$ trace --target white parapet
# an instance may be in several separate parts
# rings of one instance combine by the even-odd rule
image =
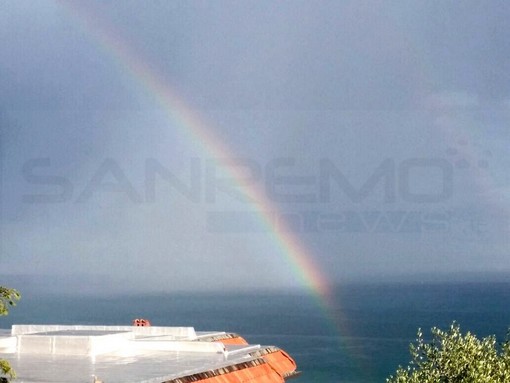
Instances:
[[[127,347],[129,342],[134,338],[133,334],[128,332],[106,333],[103,335],[94,335],[86,331],[75,331],[68,334],[68,331],[56,331],[52,332],[20,335],[17,336],[17,352],[21,354],[36,354],[59,355],[94,356],[118,350]]]
[[[47,355],[92,356],[115,352],[129,353],[134,355],[139,354],[144,354],[148,351],[205,353],[220,354],[226,354],[226,347],[221,342],[202,342],[196,341],[197,337],[193,327],[148,327],[126,326],[84,326],[78,325],[74,326],[56,325],[14,325],[11,331],[13,335],[9,336],[10,341],[4,340],[6,344],[4,348],[13,349],[13,338],[15,352],[22,354]]]
[[[60,331],[97,331],[120,332],[132,332],[137,336],[168,336],[183,340],[194,340],[198,338],[193,327],[168,327],[150,326],[146,327],[138,326],[96,326],[74,325],[13,325],[11,331],[11,335],[19,335],[41,333]]]

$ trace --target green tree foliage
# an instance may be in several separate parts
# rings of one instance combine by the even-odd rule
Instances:
[[[10,306],[15,306],[17,301],[20,299],[21,295],[17,290],[10,288],[0,286],[0,315],[8,315]]]
[[[407,368],[399,367],[395,376],[390,376],[385,382],[390,383],[510,383],[510,341],[508,335],[505,343],[497,345],[495,336],[490,336],[480,340],[476,336],[469,332],[462,334],[459,325],[454,322],[446,332],[436,328],[432,328],[432,340],[429,344],[424,341],[422,333],[419,329],[416,344],[411,344],[410,349],[412,360]]]
[[[17,302],[21,297],[20,293],[16,290],[11,288],[0,286],[0,315],[7,315],[11,307],[15,306]],[[16,377],[15,370],[14,372],[7,360],[0,360],[0,375],[3,377],[0,377],[0,381],[8,381],[8,380]]]

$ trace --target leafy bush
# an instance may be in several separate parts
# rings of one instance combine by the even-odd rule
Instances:
[[[17,290],[11,288],[0,286],[0,315],[7,315],[9,311],[10,306],[15,306],[17,301],[20,299],[21,295]]]
[[[21,295],[17,290],[11,288],[0,286],[0,316],[4,315],[8,315],[10,307],[15,306],[17,301],[20,299]],[[0,376],[0,382],[8,381],[9,377],[11,379],[16,377],[15,372],[7,361],[0,359]]]
[[[476,336],[469,332],[462,334],[459,325],[454,322],[446,332],[436,328],[431,329],[433,338],[429,344],[424,341],[422,331],[418,330],[416,343],[409,346],[412,360],[407,368],[399,367],[395,375],[386,379],[386,383],[510,383],[510,342],[507,335],[505,343],[497,345],[495,336],[490,336],[480,340]]]

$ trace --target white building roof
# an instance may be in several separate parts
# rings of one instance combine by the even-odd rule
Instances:
[[[83,383],[92,382],[92,374],[107,383],[125,382],[140,383],[159,383],[180,377],[254,360],[250,353],[260,349],[260,345],[225,345],[215,342],[198,342],[200,338],[226,334],[221,332],[207,332],[197,333],[192,327],[143,327],[121,326],[71,326],[49,325],[14,325],[10,333],[0,333],[0,359],[7,359],[17,374],[16,383],[47,383],[52,382]]]

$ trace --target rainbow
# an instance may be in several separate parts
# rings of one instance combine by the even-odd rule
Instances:
[[[346,321],[338,301],[334,299],[328,277],[324,274],[303,242],[282,220],[275,220],[273,215],[279,208],[267,196],[265,191],[247,180],[235,159],[238,158],[227,144],[219,139],[214,130],[174,89],[167,79],[128,43],[116,29],[88,4],[84,6],[76,2],[56,1],[63,9],[78,25],[91,40],[124,71],[148,92],[162,108],[170,121],[177,125],[185,134],[224,169],[228,172],[257,214],[261,225],[266,227],[276,250],[283,256],[298,281],[314,299],[336,334],[341,335],[338,340],[340,347],[362,349],[361,345],[353,344],[354,340],[346,340],[349,330],[346,326]],[[363,361],[346,353],[347,357],[366,375],[368,368]]]
[[[228,171],[246,198],[256,209],[262,223],[269,228],[275,242],[280,250],[287,258],[301,284],[309,290],[321,297],[328,296],[330,292],[328,280],[319,268],[300,239],[280,220],[276,223],[271,213],[278,210],[277,206],[267,197],[265,191],[248,182],[245,175],[236,162],[237,157],[230,148],[216,136],[210,124],[206,124],[199,114],[197,110],[193,109],[177,94],[164,76],[163,76],[127,44],[111,26],[98,21],[102,19],[96,15],[89,15],[85,9],[78,7],[77,3],[72,3],[74,14],[78,15],[85,26],[88,34],[92,34],[95,40],[101,45],[102,49],[115,59],[119,65],[135,79],[156,99],[167,115],[168,119],[177,124],[192,140],[200,145],[201,149],[217,161],[220,166]]]

